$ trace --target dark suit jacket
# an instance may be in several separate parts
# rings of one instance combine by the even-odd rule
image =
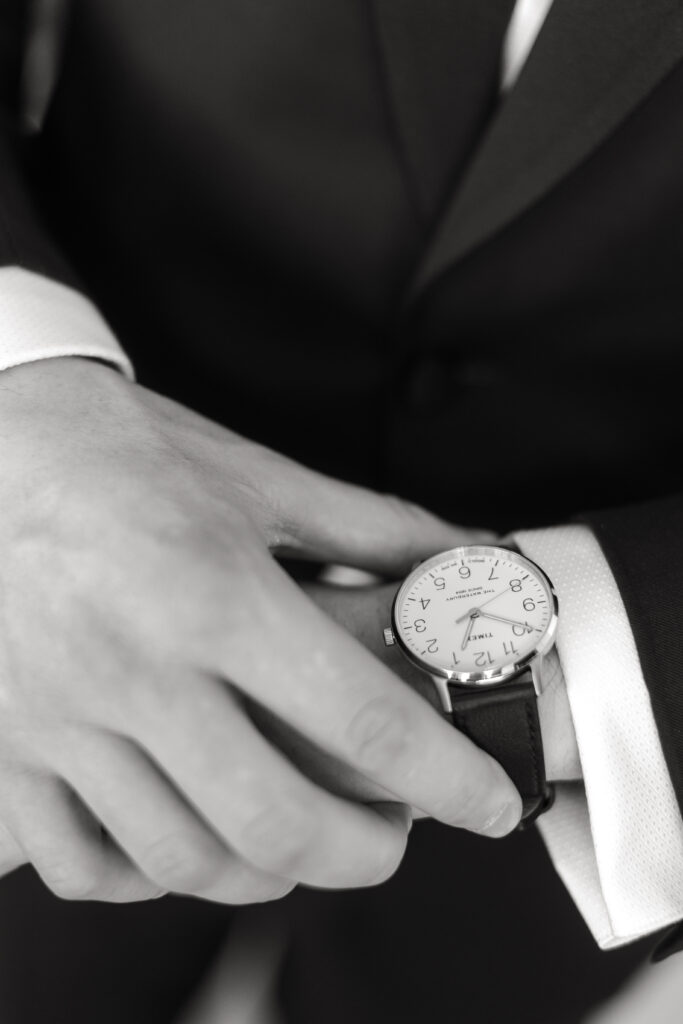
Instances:
[[[557,0],[517,84],[464,168],[453,166],[449,126],[467,101],[453,83],[453,6],[440,0],[283,0],[275,4],[242,0],[76,0],[60,80],[43,133],[28,144],[16,134],[18,65],[25,3],[5,0],[0,15],[0,84],[3,102],[0,179],[0,263],[17,263],[86,288],[109,317],[145,383],[324,471],[408,496],[458,521],[504,530],[583,518],[596,530],[615,573],[631,620],[672,780],[683,803],[683,534],[681,377],[683,210],[683,11],[676,0]],[[459,1014],[459,1020],[571,1021],[615,986],[644,950],[599,955],[532,835],[494,844],[424,825],[398,878],[375,893],[297,895],[286,904],[294,941],[284,989],[293,1021],[410,1021]],[[5,899],[78,929],[89,927],[87,912],[54,905],[26,879],[3,882]],[[111,935],[126,934],[126,910],[94,910]],[[58,1020],[24,1006],[16,1021]],[[158,909],[138,910],[153,931]],[[163,964],[169,929],[153,953]],[[20,942],[8,962],[27,963]],[[463,461],[463,441],[474,436],[477,444]],[[171,903],[180,922],[188,904]],[[14,991],[7,971],[0,990]],[[74,976],[66,960],[59,978]]]

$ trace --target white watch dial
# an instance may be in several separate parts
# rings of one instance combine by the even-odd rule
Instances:
[[[556,623],[556,602],[550,582],[534,563],[507,549],[489,546],[468,546],[438,555],[418,567],[406,580],[399,591],[394,605],[393,626],[397,639],[409,656],[428,671],[442,675],[484,678],[502,673],[549,646]]]

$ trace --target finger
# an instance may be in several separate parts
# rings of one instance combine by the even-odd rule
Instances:
[[[261,902],[282,897],[292,889],[292,883],[249,866],[228,849],[140,749],[120,737],[97,734],[81,737],[72,747],[67,770],[69,781],[141,871],[157,886],[168,891],[194,895],[224,903],[237,904]]]
[[[28,861],[23,851],[9,830],[5,825],[0,825],[0,879]]]
[[[372,655],[310,603],[304,594],[278,569],[271,573],[261,600],[259,628],[228,629],[219,654],[225,676],[299,732],[394,794],[397,799],[448,823],[494,835],[511,831],[522,812],[519,795],[500,765],[454,729]]]
[[[191,691],[186,686],[147,722],[139,722],[140,738],[163,769],[223,839],[225,843],[249,863],[275,875],[321,887],[353,887],[375,884],[391,875],[403,856],[407,833],[406,822],[348,802],[319,789],[263,738],[220,681],[208,679],[198,681]]]
[[[419,670],[409,662],[393,647],[387,647],[384,641],[384,629],[390,622],[392,605],[397,592],[397,583],[359,587],[340,586],[316,583],[299,583],[300,588],[313,603],[354,638],[392,668],[396,665],[400,675],[426,693],[434,690],[425,673]]]
[[[269,459],[267,472],[269,513],[263,523],[269,545],[276,553],[309,558],[353,566],[386,575],[398,576],[407,571],[414,563],[438,552],[465,544],[493,542],[495,534],[486,530],[452,525],[412,503],[395,496],[381,494],[316,473],[273,453],[267,453]]]
[[[394,800],[393,795],[346,764],[311,742],[260,705],[250,701],[248,705],[248,714],[261,733],[297,767],[305,776],[330,793],[358,803],[373,803],[376,808],[379,803]]]
[[[391,619],[391,609],[397,590],[396,583],[367,587],[349,587],[311,583],[299,585],[301,589],[314,604],[347,633],[373,654],[386,666],[439,711],[441,707],[434,685],[428,676],[405,658],[395,645],[387,647],[384,638],[384,632]]]
[[[110,902],[132,902],[155,898],[163,891],[147,879],[103,833],[100,825],[61,780],[37,775],[24,775],[13,787],[14,806],[10,811],[12,832],[27,861],[32,864],[46,885],[59,897],[68,900],[100,900]]]

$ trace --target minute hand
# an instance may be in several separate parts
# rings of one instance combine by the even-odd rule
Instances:
[[[481,617],[485,617],[490,619],[517,626],[524,627],[529,632],[533,632],[533,627],[527,623],[487,613],[480,613]]]
[[[480,611],[484,607],[491,603],[504,594],[509,592],[508,586],[480,605],[476,607],[476,611]],[[474,609],[470,609],[469,611],[455,620],[456,624],[461,622],[468,618]]]

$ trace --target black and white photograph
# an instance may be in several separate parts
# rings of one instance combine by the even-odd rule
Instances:
[[[683,0],[0,0],[0,1024],[681,1024],[683,1020]]]

